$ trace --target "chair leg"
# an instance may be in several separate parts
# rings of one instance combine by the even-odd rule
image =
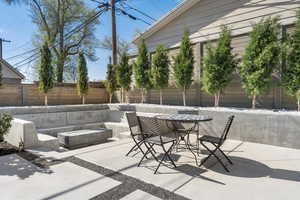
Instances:
[[[163,149],[169,160],[171,161],[172,165],[176,168],[177,167],[174,162],[170,155],[170,153],[175,143],[173,142],[172,144],[166,152],[164,146]]]
[[[128,152],[126,155],[127,157],[137,146],[138,145],[134,145]]]
[[[138,164],[138,168],[146,156],[146,154],[148,154],[150,150],[148,149],[146,153],[145,153],[141,159]]]
[[[198,125],[196,137],[197,141],[196,142],[197,154],[200,155],[200,150],[199,137],[200,139],[199,130],[199,123]]]
[[[211,152],[207,157],[204,158],[204,160],[202,160],[199,166],[200,167],[212,156]],[[210,150],[205,146],[207,145],[203,145],[205,144],[201,141],[200,142],[202,146],[204,146],[210,153]]]
[[[201,162],[200,166],[201,166],[207,161],[210,156],[211,158],[211,155],[213,155],[223,167],[228,173],[229,171],[227,167],[226,167],[222,161],[215,153],[218,149],[219,148],[215,148],[213,151],[208,148],[202,141],[201,143],[210,153],[210,155]]]
[[[152,145],[151,147],[150,147],[152,151],[156,154],[157,153]]]
[[[158,159],[155,155],[151,150],[153,149],[155,148],[153,148],[154,144],[150,144],[149,147],[148,147],[146,143],[145,144],[148,150],[149,148],[150,151],[149,152],[154,158],[157,162],[158,160]]]
[[[229,157],[218,147],[214,144],[213,144],[222,154],[227,160],[232,166],[233,164],[233,163]]]
[[[144,143],[147,148],[147,151],[146,152],[141,159],[138,165],[138,167],[139,167],[146,156],[150,153],[151,153],[153,157],[154,157],[157,162],[158,160],[156,156],[155,156],[151,150],[151,148],[155,145],[153,144],[152,144],[148,147],[146,143]]]
[[[125,155],[127,156],[133,151],[137,148],[138,148],[138,147],[142,141],[141,141],[137,143],[128,151],[129,152]]]
[[[154,173],[155,174],[156,174],[161,164],[164,160],[166,156],[166,154],[164,154],[163,158],[160,160],[158,165]]]
[[[145,142],[142,140],[138,142],[134,139],[135,144],[126,155],[127,156],[133,151],[137,148],[141,151],[144,156],[145,152],[142,150],[141,145]],[[148,160],[147,156],[146,157]]]
[[[171,161],[172,165],[176,168],[177,167],[169,154],[170,153],[172,149],[175,144],[175,142],[173,142],[171,146],[170,146],[168,150],[167,151],[163,145],[162,144],[162,148],[165,153],[164,154],[162,159],[160,160],[158,165],[154,173],[155,174],[156,174],[161,164],[162,164],[166,157],[169,157],[167,158]]]

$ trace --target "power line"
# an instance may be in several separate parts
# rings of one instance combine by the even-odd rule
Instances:
[[[105,8],[99,11],[94,15],[85,21],[84,22],[73,29],[65,35],[65,40],[69,39],[72,35],[79,31],[83,28],[88,25],[93,21],[99,17],[103,12],[107,10],[107,6],[109,5],[105,4],[105,3],[100,6],[96,7],[99,8]],[[31,52],[35,52],[34,54],[33,54],[19,62],[14,64],[15,67],[16,65],[16,68],[19,68],[23,66],[32,62],[40,57],[39,52],[39,48],[35,48],[35,49],[29,51],[22,54],[27,54]],[[50,48],[52,48],[58,45],[58,43],[51,45]],[[28,60],[29,60],[28,62],[24,63],[24,62]],[[38,51],[36,52],[34,51]]]
[[[148,25],[150,25],[152,24],[148,22],[141,18],[134,16],[130,14],[124,10],[120,8],[116,9],[119,10],[122,14],[127,16],[131,19],[134,20],[138,20],[143,22]]]
[[[121,4],[124,9],[124,5],[125,5],[129,8],[136,11],[137,12],[149,18],[154,21],[158,21],[156,19],[149,15],[145,13],[145,12],[131,6],[127,3],[126,2],[122,2]]]
[[[6,60],[8,60],[23,56],[24,55],[29,54],[35,52],[37,52],[29,57],[31,57],[37,54],[39,50],[39,48],[35,48],[33,49],[32,49],[28,51],[23,52],[23,53],[12,56],[13,57],[6,58]],[[66,34],[65,37],[68,37],[69,34],[71,34],[78,29],[81,29],[81,25],[82,26],[92,18],[96,16],[99,12],[100,12],[102,11],[98,11],[96,14],[85,21],[81,24],[76,27]],[[106,6],[107,8],[108,4],[104,3],[100,4],[102,5],[97,6],[94,10],[94,11],[98,8],[102,8]],[[57,46],[55,45],[56,46],[51,46],[53,47]],[[16,63],[19,64],[19,63],[20,62]],[[26,58],[25,60],[27,60]]]

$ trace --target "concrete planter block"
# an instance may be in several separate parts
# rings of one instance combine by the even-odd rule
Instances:
[[[108,129],[90,130],[86,129],[88,130],[80,130],[67,132],[59,133],[58,136],[59,143],[63,146],[71,149],[74,148],[92,145],[105,142],[107,139],[112,137],[112,130]]]

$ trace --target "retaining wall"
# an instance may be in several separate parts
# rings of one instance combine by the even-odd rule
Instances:
[[[300,113],[290,111],[286,112],[285,111],[275,112],[271,110],[252,110],[233,108],[225,108],[221,109],[197,107],[169,106],[164,106],[149,104],[103,104],[99,105],[80,105],[54,106],[12,107],[0,108],[0,113],[8,113],[12,114],[16,117],[20,117],[28,120],[32,116],[41,116],[32,118],[35,122],[37,126],[44,126],[51,125],[51,123],[60,123],[60,119],[57,122],[56,115],[64,115],[62,122],[67,119],[69,123],[78,123],[88,121],[91,119],[98,121],[102,121],[106,117],[113,118],[105,120],[121,121],[117,119],[123,115],[122,112],[133,111],[145,113],[155,113],[159,114],[163,113],[167,114],[176,113],[180,110],[187,109],[197,109],[201,115],[208,115],[214,119],[210,122],[206,122],[200,123],[201,133],[206,134],[220,136],[223,130],[227,119],[230,115],[235,115],[235,119],[230,132],[229,138],[237,140],[260,143],[291,148],[300,149],[300,134],[298,129],[300,125]],[[43,114],[48,121],[43,121]],[[112,115],[107,115],[103,113],[112,113]],[[53,114],[55,117],[48,117]]]
[[[234,108],[228,108],[220,109],[197,107],[169,106],[164,106],[149,104],[131,104],[127,105],[117,104],[110,106],[111,109],[123,110],[124,111],[129,110],[138,112],[157,113],[164,113],[169,114],[176,113],[180,110],[185,109],[197,109],[201,115],[208,115],[214,119],[210,122],[206,122],[200,123],[201,133],[206,134],[220,136],[224,128],[227,118],[231,115],[235,115],[235,119],[230,132],[229,138],[237,140],[280,146],[284,147],[300,149],[300,113],[294,112],[275,112],[271,110],[253,110]]]

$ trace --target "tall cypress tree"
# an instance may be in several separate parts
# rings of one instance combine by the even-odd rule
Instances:
[[[299,110],[300,112],[300,10],[299,8],[297,15],[298,15],[298,19],[296,22],[296,28],[295,30],[288,39],[288,43],[287,64],[286,68],[283,72],[283,84],[285,87],[288,94],[295,97],[297,101],[298,112]]]
[[[138,56],[136,61],[134,64],[134,73],[136,82],[136,86],[141,89],[141,101],[143,104],[145,100],[144,97],[144,91],[151,88],[150,73],[151,68],[150,64],[149,57],[146,45],[144,40],[142,39],[139,44],[138,47]]]
[[[39,90],[45,94],[45,98],[44,100],[46,107],[48,104],[48,95],[47,95],[50,89],[53,88],[53,82],[54,78],[52,62],[52,56],[49,48],[47,43],[45,43],[40,51],[41,53],[41,59],[38,72],[39,76]]]
[[[169,60],[168,56],[167,51],[164,46],[165,45],[158,45],[155,53],[152,60],[152,66],[151,71],[152,83],[154,87],[155,88],[160,90],[160,103],[162,106],[162,89],[168,87],[169,75]]]
[[[253,30],[250,35],[250,41],[246,49],[245,55],[243,57],[243,63],[240,69],[240,73],[242,80],[242,84],[246,91],[252,98],[252,108],[255,109],[256,105],[256,97],[267,91],[270,87],[272,80],[271,75],[278,64],[280,52],[280,48],[278,43],[279,27],[278,18],[268,18],[260,21],[258,24],[254,25]]]
[[[203,83],[203,89],[207,92],[215,96],[215,107],[219,106],[220,95],[228,85],[232,79],[232,75],[237,65],[237,61],[232,53],[231,40],[231,33],[229,29],[225,26],[223,26],[217,45],[215,49],[210,45],[208,47],[208,54],[204,58],[204,68],[202,81]]]
[[[117,89],[117,85],[116,70],[114,65],[110,64],[108,64],[107,67],[107,75],[105,84],[107,92],[109,93],[109,102],[112,103],[112,98],[113,94]]]
[[[132,72],[132,67],[129,63],[129,58],[126,52],[125,52],[121,55],[120,62],[117,67],[117,78],[118,82],[122,89],[122,102],[124,102],[124,94],[126,91],[126,98],[127,104],[129,100],[128,97],[128,90],[130,89]]]
[[[78,62],[78,70],[77,87],[78,93],[82,99],[82,104],[85,104],[86,100],[86,96],[88,92],[89,87],[88,84],[88,72],[86,64],[85,56],[84,56],[83,52],[81,52],[79,53]]]
[[[177,87],[182,89],[183,101],[184,106],[186,106],[186,90],[189,89],[193,81],[192,76],[193,78],[194,61],[194,57],[192,48],[189,37],[189,31],[185,31],[181,42],[179,54],[177,56],[173,58],[174,60],[174,67],[173,65],[174,71],[174,76],[176,83]]]

